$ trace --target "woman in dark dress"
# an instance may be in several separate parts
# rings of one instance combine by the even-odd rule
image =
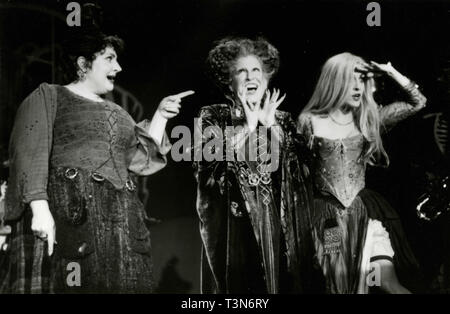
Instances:
[[[121,70],[116,56],[123,46],[122,39],[94,31],[74,37],[69,47],[67,59],[71,61],[74,77],[73,82],[65,86],[42,84],[24,100],[18,111],[10,143],[10,177],[6,203],[5,219],[12,227],[8,274],[0,287],[2,292],[13,293],[30,293],[73,292],[87,293],[112,292],[119,293],[152,292],[153,287],[150,235],[147,224],[148,218],[136,191],[135,176],[151,175],[165,166],[167,153],[171,147],[164,131],[167,120],[177,115],[180,109],[181,98],[193,92],[188,92],[163,98],[151,121],[145,120],[136,124],[129,114],[119,106],[103,98],[104,94],[113,90],[115,77]]]
[[[402,230],[398,215],[378,193],[365,188],[365,173],[367,165],[382,164],[383,159],[388,161],[381,139],[381,133],[387,131],[400,121],[416,113],[425,106],[426,99],[419,90],[417,85],[401,74],[390,64],[367,63],[361,58],[349,53],[341,53],[329,59],[324,65],[313,95],[298,119],[298,130],[309,139],[309,147],[313,156],[312,161],[312,168],[315,190],[314,208],[312,217],[316,256],[326,279],[328,293],[368,293],[371,286],[376,286],[389,293],[405,293],[409,292],[402,284],[415,277],[417,264]],[[398,101],[383,107],[378,107],[373,98],[374,86],[373,71],[387,75],[397,82],[407,96],[408,101]],[[399,281],[397,275],[402,275]]]
[[[269,81],[278,70],[279,60],[278,50],[264,39],[226,38],[219,41],[210,52],[207,61],[208,68],[213,79],[223,91],[227,100],[223,103],[202,107],[198,126],[200,145],[196,145],[196,154],[195,171],[197,182],[197,207],[200,223],[200,231],[203,242],[201,289],[203,293],[298,293],[312,290],[312,259],[313,255],[309,215],[311,196],[304,170],[303,157],[298,152],[302,138],[296,137],[296,127],[289,113],[277,110],[283,99],[278,91],[270,93],[268,89]]]

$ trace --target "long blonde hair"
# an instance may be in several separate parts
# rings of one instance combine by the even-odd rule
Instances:
[[[354,72],[357,65],[365,63],[363,59],[350,53],[346,52],[334,56],[328,59],[322,68],[320,76],[311,98],[299,117],[307,113],[318,115],[327,115],[331,112],[340,108],[345,105],[345,101],[350,93],[351,83],[354,78]],[[384,165],[388,165],[389,161],[387,154],[384,149],[380,134],[380,118],[377,105],[373,98],[373,92],[375,84],[373,79],[366,79],[364,85],[364,91],[362,95],[361,105],[357,109],[353,110],[354,119],[359,130],[367,141],[369,146],[365,149],[363,157],[369,164],[374,165],[374,164],[381,165],[380,160],[384,157],[385,161]]]

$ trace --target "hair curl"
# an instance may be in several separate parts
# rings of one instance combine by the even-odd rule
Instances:
[[[101,8],[92,4],[85,4],[82,9],[82,26],[78,27],[66,34],[66,39],[62,42],[63,52],[63,63],[65,70],[65,79],[70,83],[79,79],[77,72],[81,69],[80,68],[77,62],[79,57],[84,57],[86,61],[86,67],[90,69],[95,58],[104,51],[108,47],[112,47],[118,55],[124,50],[124,43],[122,39],[114,35],[106,35],[100,30],[100,26],[102,18]]]
[[[209,53],[206,61],[207,73],[219,88],[221,88],[225,93],[229,91],[228,87],[231,80],[231,72],[234,65],[238,58],[253,55],[259,59],[262,65],[263,71],[269,80],[277,73],[280,64],[279,53],[277,49],[265,39],[261,37],[255,39],[227,37],[218,41]]]

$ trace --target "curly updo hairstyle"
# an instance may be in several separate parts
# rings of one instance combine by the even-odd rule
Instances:
[[[264,38],[259,37],[254,40],[245,38],[226,37],[216,42],[215,46],[209,53],[206,62],[207,73],[219,88],[221,88],[223,92],[228,93],[229,89],[228,87],[231,81],[231,73],[234,65],[238,58],[253,55],[258,58],[262,65],[264,74],[266,75],[269,81],[274,76],[279,68],[280,61],[278,50]]]
[[[117,36],[106,35],[100,30],[100,26],[102,18],[102,12],[99,6],[91,4],[84,4],[81,12],[82,22],[82,26],[73,28],[66,34],[65,39],[62,43],[65,72],[65,81],[70,82],[77,81],[79,78],[78,72],[80,68],[77,63],[78,57],[85,57],[87,69],[90,69],[97,55],[102,53],[108,47],[112,47],[118,55],[124,50],[124,43],[122,39]]]

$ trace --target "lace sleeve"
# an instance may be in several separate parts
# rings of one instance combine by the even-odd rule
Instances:
[[[379,113],[380,111],[381,131],[386,132],[393,128],[397,123],[409,117],[416,113],[420,110],[424,108],[426,103],[426,99],[424,95],[418,90],[418,85],[411,81],[409,84],[403,87],[404,91],[408,94],[409,101],[407,102],[398,101],[384,107],[380,108]]]

